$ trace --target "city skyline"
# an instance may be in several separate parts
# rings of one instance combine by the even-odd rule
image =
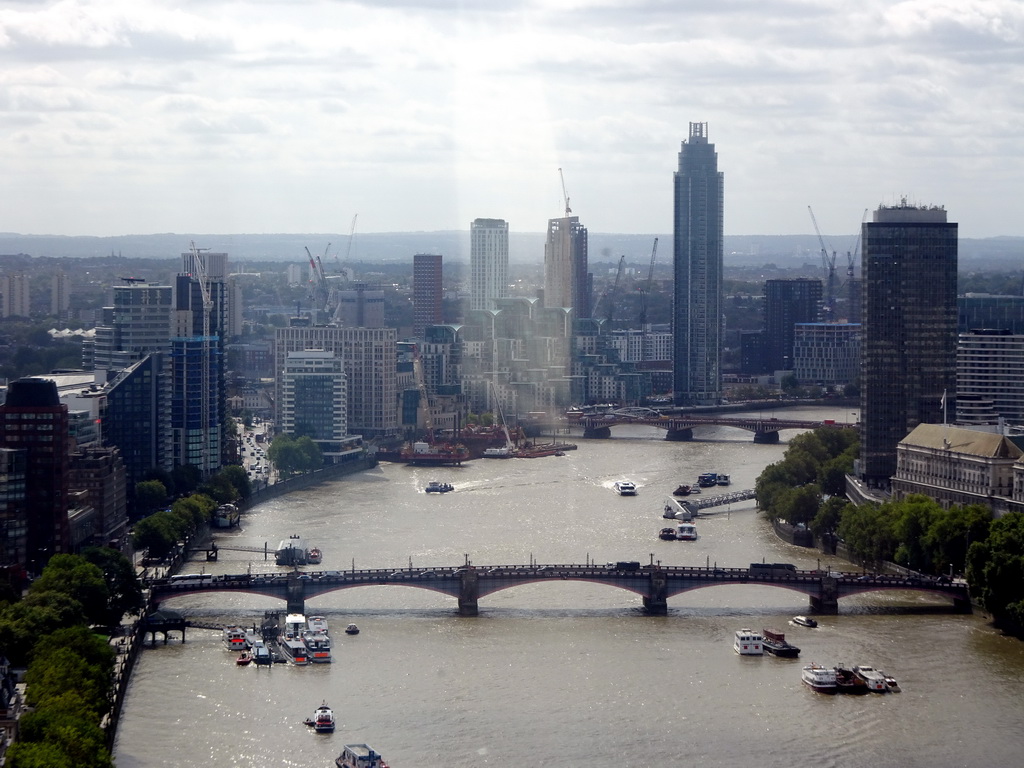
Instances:
[[[1024,235],[1014,207],[1024,163],[1016,147],[1021,108],[1014,86],[1024,73],[1018,51],[1024,9],[1009,0],[980,4],[871,1],[841,8],[808,0],[758,7],[738,3],[679,8],[659,2],[584,1],[569,7],[546,1],[475,4],[470,10],[414,0],[388,3],[187,3],[171,9],[152,1],[0,2],[0,54],[5,62],[0,117],[8,137],[0,161],[8,182],[0,198],[5,232],[101,236],[129,232],[346,232],[357,214],[359,233],[465,229],[475,217],[505,218],[513,232],[537,232],[567,206],[556,169],[564,168],[568,202],[592,232],[663,233],[671,230],[672,202],[665,190],[675,152],[691,119],[715,125],[715,141],[731,160],[725,231],[729,236],[811,232],[807,206],[812,206],[824,232],[855,232],[863,211],[894,202],[940,200],[957,213],[965,238]]]

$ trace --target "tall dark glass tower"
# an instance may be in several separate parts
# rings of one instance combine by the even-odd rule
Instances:
[[[863,326],[861,370],[861,456],[857,475],[870,487],[887,489],[896,469],[896,444],[920,423],[943,423],[943,403],[951,417],[955,412],[957,331],[957,224],[947,222],[946,210],[938,207],[915,207],[903,201],[900,205],[878,208],[871,222],[863,224]]]
[[[689,138],[682,143],[678,161],[678,170],[674,175],[674,296],[673,319],[674,347],[673,378],[674,400],[677,405],[717,404],[721,396],[723,225],[724,177],[718,170],[716,148],[708,140],[707,123],[689,123]]]
[[[805,278],[792,279],[771,279],[766,281],[764,289],[765,303],[765,339],[766,357],[770,371],[794,369],[793,354],[795,331],[795,324],[817,322],[822,298],[822,284],[820,280]]]

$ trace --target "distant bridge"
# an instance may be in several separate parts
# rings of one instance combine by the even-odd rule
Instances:
[[[149,582],[151,609],[167,599],[190,594],[204,594],[216,591],[259,594],[285,600],[289,612],[305,613],[305,600],[338,590],[364,586],[407,586],[431,590],[457,598],[459,615],[477,616],[481,597],[524,584],[557,581],[583,581],[616,587],[641,595],[644,607],[650,614],[666,614],[668,598],[692,590],[719,585],[754,584],[778,587],[808,594],[812,613],[837,613],[839,598],[871,591],[914,590],[948,597],[959,611],[970,612],[971,607],[966,584],[925,578],[800,570],[751,573],[751,568],[732,568],[644,565],[634,562],[607,565],[508,565],[354,570],[258,575],[248,574],[187,577]]]
[[[758,443],[778,443],[779,431],[788,429],[810,430],[825,426],[842,428],[849,425],[827,421],[817,421],[771,418],[744,418],[725,414],[713,416],[673,416],[645,414],[635,414],[628,412],[613,412],[601,415],[588,415],[569,420],[570,424],[582,426],[584,438],[610,438],[612,428],[617,426],[642,424],[667,430],[666,439],[672,441],[692,441],[694,428],[709,426],[729,426],[753,432],[753,442]]]

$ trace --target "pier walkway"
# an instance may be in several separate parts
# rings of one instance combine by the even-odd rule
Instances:
[[[268,575],[251,574],[203,576],[185,580],[162,580],[149,582],[151,610],[177,596],[221,591],[254,593],[287,601],[287,611],[305,613],[305,600],[330,592],[362,586],[404,586],[431,590],[457,598],[459,615],[477,616],[480,597],[528,583],[560,581],[583,581],[611,586],[641,595],[644,608],[652,614],[666,614],[668,598],[696,589],[722,585],[753,584],[782,588],[807,594],[812,613],[837,613],[840,598],[871,591],[912,590],[948,597],[959,611],[970,612],[971,606],[966,584],[937,579],[810,570],[780,569],[767,573],[755,568],[696,567],[622,562],[607,565],[547,564],[473,566],[467,562],[462,566],[310,572],[295,571]]]

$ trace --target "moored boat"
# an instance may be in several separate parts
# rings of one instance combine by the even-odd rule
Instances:
[[[711,472],[707,473],[702,473],[698,478],[698,486],[703,488],[717,486],[717,473]]]
[[[275,561],[277,565],[302,565],[306,563],[307,559],[307,551],[300,536],[295,534],[279,543],[278,548],[275,552]]]
[[[775,656],[793,658],[797,657],[800,653],[800,649],[786,641],[784,633],[771,629],[766,628],[762,630],[763,642],[763,647],[765,651]]]
[[[263,641],[257,641],[253,644],[252,651],[252,661],[258,666],[270,666],[273,662],[273,658],[269,649]]]
[[[803,615],[793,616],[791,622],[793,624],[810,628],[815,628],[818,626],[818,622],[814,619]]]
[[[637,495],[637,489],[634,482],[627,480],[618,480],[613,485],[613,487],[620,496],[633,496]]]
[[[449,465],[461,465],[461,463],[470,459],[470,453],[464,445],[452,443],[435,444],[424,442],[417,442],[402,450],[400,454],[401,460],[414,465],[444,466]]]
[[[745,628],[736,631],[734,638],[734,650],[741,655],[763,655],[763,639],[761,634],[749,629]]]
[[[325,617],[320,615],[311,615],[307,618],[306,625],[308,630],[315,632],[321,632],[324,634],[329,634],[329,630],[328,623]]]
[[[731,481],[730,476],[727,474],[718,473],[716,477],[716,484],[719,486],[726,486],[730,485]]]
[[[660,529],[659,536],[660,540],[665,540],[672,541],[676,540],[676,530],[670,527]]]
[[[306,647],[309,660],[314,663],[332,663],[331,641],[330,638],[325,632],[313,631],[307,629],[302,634],[302,640]]]
[[[857,695],[866,694],[868,690],[866,683],[854,673],[851,669],[839,666],[835,667],[836,681],[836,689],[838,693]]]
[[[381,755],[365,744],[347,744],[335,762],[336,768],[389,768]]]
[[[885,676],[880,672],[871,666],[865,665],[858,665],[853,667],[853,672],[856,677],[864,682],[868,691],[879,693],[884,693],[888,691],[888,687],[886,683]]]
[[[235,625],[233,626],[227,626],[223,628],[223,641],[226,648],[231,651],[235,652],[246,651],[249,647],[249,643],[246,631],[240,626]]]
[[[828,668],[813,663],[803,667],[801,678],[803,682],[817,692],[824,693],[835,693],[837,689],[836,672],[834,668]]]
[[[691,494],[692,488],[690,485],[684,484],[680,484],[673,492],[673,496],[686,496]]]
[[[253,658],[252,654],[248,651],[243,651],[236,659],[236,664],[240,666],[245,666],[252,662]]]
[[[306,625],[305,617],[301,614],[287,614],[285,622],[285,632],[279,636],[278,643],[282,654],[293,664],[300,666],[307,665],[310,661],[308,648],[302,638],[302,633]]]
[[[482,458],[488,458],[503,459],[513,457],[514,449],[506,444],[505,446],[485,448],[482,454]]]

